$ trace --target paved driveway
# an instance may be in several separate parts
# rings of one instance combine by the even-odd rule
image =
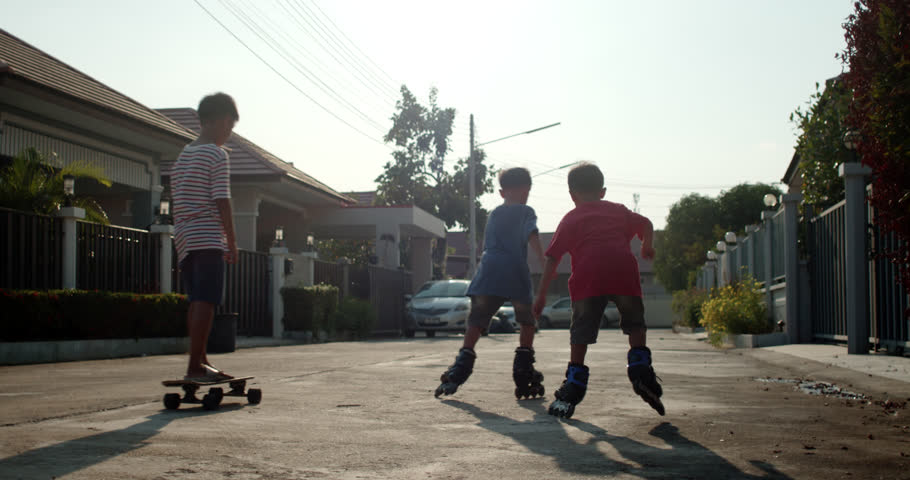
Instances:
[[[909,383],[864,374],[771,351],[721,351],[666,331],[649,332],[658,372],[664,383],[667,416],[661,418],[632,393],[624,372],[626,341],[616,330],[607,330],[590,352],[591,382],[588,395],[571,420],[563,421],[546,415],[546,407],[560,381],[567,361],[567,331],[546,329],[537,338],[537,365],[546,376],[547,400],[514,400],[510,368],[517,335],[492,335],[481,340],[475,373],[459,392],[443,401],[432,397],[440,374],[461,346],[458,336],[252,349],[212,357],[217,364],[234,374],[253,374],[264,395],[261,405],[251,406],[228,397],[220,411],[206,412],[197,407],[171,411],[162,409],[160,380],[180,374],[186,358],[171,356],[0,368],[0,474],[1,478],[170,479],[281,479],[304,478],[349,479],[406,478],[433,479],[581,478],[598,477],[629,479],[910,478],[910,421],[904,408],[873,403],[888,398],[906,402],[910,394]],[[804,394],[793,389],[796,378],[833,382],[869,397],[872,403]],[[780,381],[755,381],[766,376]]]

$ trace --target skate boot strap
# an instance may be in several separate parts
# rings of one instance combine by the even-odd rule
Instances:
[[[515,353],[526,352],[533,354],[534,353],[534,349],[530,347],[517,347],[515,351]]]
[[[628,362],[627,367],[640,366],[649,366],[652,364],[651,359],[651,353],[649,349],[633,348],[628,353]]]
[[[586,388],[589,374],[589,369],[585,366],[569,365],[566,375],[566,383],[573,384],[581,387]]]

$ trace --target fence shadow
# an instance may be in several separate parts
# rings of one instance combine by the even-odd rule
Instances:
[[[13,478],[59,478],[103,462],[143,447],[168,424],[173,421],[188,417],[200,417],[245,408],[242,404],[222,406],[218,411],[192,410],[174,411],[164,410],[149,416],[143,421],[122,429],[104,432],[74,439],[52,445],[31,450],[0,460],[0,472]]]
[[[628,438],[609,434],[605,429],[589,423],[573,419],[561,421],[547,414],[543,399],[519,401],[519,405],[534,412],[534,419],[523,422],[483,410],[473,405],[450,399],[442,402],[470,413],[478,419],[482,428],[511,438],[535,453],[552,457],[563,471],[572,474],[597,474],[626,473],[646,479],[664,479],[669,478],[722,480],[733,479],[756,480],[763,479],[790,480],[790,477],[778,471],[774,466],[762,461],[750,461],[752,465],[765,473],[759,476],[746,473],[704,446],[682,435],[677,427],[666,421],[652,429],[649,434],[664,441],[669,448],[654,447]],[[576,428],[592,435],[588,441],[579,444],[568,435],[568,428]],[[617,459],[610,458],[597,447],[599,442],[607,442],[616,450],[621,458]]]

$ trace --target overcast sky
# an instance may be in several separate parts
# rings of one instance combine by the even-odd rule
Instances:
[[[840,74],[843,66],[834,56],[844,48],[842,24],[852,8],[850,0],[704,1],[469,1],[187,0],[0,1],[0,27],[149,107],[195,107],[203,94],[226,91],[237,99],[241,118],[235,130],[339,191],[371,190],[392,150],[380,140],[389,127],[399,86],[404,83],[425,103],[430,86],[439,88],[439,104],[457,109],[451,164],[468,150],[468,115],[474,113],[479,143],[560,121],[561,126],[486,146],[489,160],[497,167],[525,166],[535,174],[579,160],[593,161],[605,172],[609,199],[634,207],[633,194],[640,193],[640,211],[662,228],[670,205],[690,191],[713,195],[742,182],[778,183],[791,159],[795,138],[788,114],[807,101],[816,83]],[[565,184],[565,169],[536,177],[529,204],[537,210],[542,231],[552,231],[572,205]],[[488,208],[499,203],[498,193],[482,198]]]

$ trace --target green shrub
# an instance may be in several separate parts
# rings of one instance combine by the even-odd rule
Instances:
[[[0,324],[0,341],[82,340],[87,339],[176,337],[186,337],[186,315],[188,304],[186,296],[177,294],[138,294],[95,291],[63,290],[37,291],[0,289],[0,310],[3,314]]]
[[[282,287],[281,292],[284,304],[284,329],[290,331],[310,331],[316,333],[323,330],[331,334],[334,330],[333,322],[338,305],[338,288],[330,285],[321,284],[313,286],[293,287]]]
[[[356,337],[361,338],[369,336],[377,317],[376,310],[370,302],[352,297],[345,297],[339,304],[338,308],[335,314],[334,324],[336,331],[346,331],[353,332]]]
[[[741,281],[736,282],[714,291],[711,298],[704,303],[701,309],[702,315],[701,324],[707,329],[709,342],[713,345],[720,346],[726,334],[755,334],[770,333],[773,329],[766,316],[766,307],[759,283],[752,277],[748,275]]]
[[[702,305],[710,298],[710,294],[708,290],[693,287],[686,290],[680,290],[673,293],[673,298],[671,307],[676,316],[674,320],[674,324],[693,328],[699,327],[702,315]]]

